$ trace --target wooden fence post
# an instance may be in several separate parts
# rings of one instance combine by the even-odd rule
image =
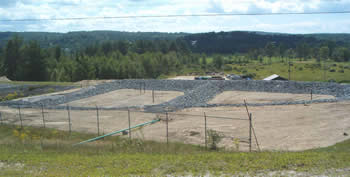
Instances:
[[[71,133],[71,121],[70,112],[70,108],[68,104],[67,107],[68,116],[69,130],[70,135]]]
[[[249,152],[251,152],[252,148],[252,115],[253,114],[249,113]]]
[[[131,140],[131,122],[130,118],[131,120],[130,115],[130,111],[128,108],[128,119],[129,133],[128,131],[129,135],[129,140]]]
[[[19,105],[18,104],[18,109],[20,121],[21,125],[21,129],[23,129],[23,124],[22,120],[21,109]]]
[[[42,118],[43,124],[43,128],[45,128],[46,127],[45,122],[44,110],[44,106],[42,103],[41,105]]]
[[[100,134],[100,127],[99,123],[100,125],[99,120],[99,109],[97,105],[96,106],[96,114],[97,118],[96,116],[97,120],[97,129],[98,137]]]
[[[205,111],[204,114],[204,122],[205,136],[205,149],[207,149],[207,119]]]
[[[168,112],[166,112],[166,132],[167,146],[169,144],[168,133]]]
[[[154,91],[154,89],[152,89],[152,96],[153,104],[155,102]]]
[[[311,88],[311,93],[310,91],[311,97],[311,102],[313,99],[313,90]]]

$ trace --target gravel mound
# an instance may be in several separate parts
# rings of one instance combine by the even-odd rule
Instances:
[[[180,91],[185,93],[185,94],[167,102],[161,104],[143,107],[145,110],[151,112],[161,112],[167,110],[177,110],[192,107],[234,106],[243,106],[240,104],[229,105],[207,104],[207,102],[223,91],[244,91],[267,92],[290,93],[310,93],[311,91],[315,94],[323,94],[336,96],[336,99],[330,99],[314,100],[311,102],[332,102],[350,99],[350,84],[323,83],[317,82],[274,81],[233,81],[229,80],[221,81],[210,80],[212,81],[200,80],[116,80],[114,81],[108,82],[84,88],[77,91],[60,95],[44,96],[38,96],[34,98],[24,98],[19,100],[3,102],[0,105],[10,106],[35,107],[43,105],[57,109],[61,109],[61,106],[56,106],[58,105],[85,98],[109,92],[120,89],[139,89],[171,91]],[[302,101],[286,102],[262,103],[258,104],[250,103],[251,106],[274,105],[303,104],[309,104],[309,102]],[[76,107],[73,109],[91,109],[89,108],[82,108]],[[121,109],[120,107],[113,109]]]

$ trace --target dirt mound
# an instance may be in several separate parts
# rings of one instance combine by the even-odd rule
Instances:
[[[10,81],[12,80],[10,80],[5,76],[1,76],[0,79],[0,81],[8,81],[6,82]]]

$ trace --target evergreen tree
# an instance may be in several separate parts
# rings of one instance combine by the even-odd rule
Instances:
[[[7,42],[4,53],[4,66],[6,75],[9,79],[13,80],[17,80],[17,73],[20,57],[20,49],[22,45],[22,39],[17,36],[14,36],[12,39]]]

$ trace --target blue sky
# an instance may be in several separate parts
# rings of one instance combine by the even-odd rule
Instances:
[[[334,11],[350,11],[350,0],[167,0],[59,0],[0,0],[0,19],[25,19],[32,18],[36,19],[45,18],[64,18],[110,16],[169,15],[173,15],[213,13],[260,13],[297,12]],[[42,21],[18,22],[0,21],[0,31],[36,31],[59,32],[100,30],[129,31],[166,32],[188,32],[193,33],[200,32],[223,31],[234,31],[238,30],[259,31],[290,33],[350,33],[350,14],[329,14],[325,15],[300,15],[266,16],[244,16],[198,17],[164,18],[107,19],[101,20],[67,21]]]

